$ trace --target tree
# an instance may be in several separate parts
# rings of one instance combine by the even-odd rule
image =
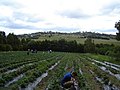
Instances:
[[[104,44],[100,43],[102,44],[96,44],[96,53],[98,53],[104,55],[108,55],[111,50],[112,52],[114,48],[114,44],[109,45],[111,44]]]
[[[118,31],[118,33],[116,33],[117,35],[116,38],[118,40],[120,41],[120,20],[118,22],[115,23],[115,28],[117,28]],[[119,59],[120,58],[120,51],[119,51],[120,50],[120,47],[117,47],[117,49],[115,48],[115,51],[117,51],[117,52],[115,52],[114,56],[116,57],[116,59]],[[118,51],[117,50],[118,50]]]
[[[84,47],[84,51],[87,53],[94,53],[95,51],[95,47],[94,43],[91,38],[87,38],[85,41]]]
[[[116,39],[119,40],[120,40],[120,19],[119,21],[115,23],[115,27],[118,31],[119,32],[115,34],[117,34]]]
[[[20,42],[20,41],[17,36],[12,33],[9,33],[7,37],[7,43],[11,45],[14,51],[15,50],[19,50]]]
[[[119,62],[120,60],[120,46],[116,46],[113,48],[114,49],[110,51],[109,55],[112,57],[114,57],[112,58]]]
[[[19,49],[23,50],[27,50],[28,48],[27,47],[29,40],[24,38],[22,38],[21,41],[21,48]]]
[[[4,31],[0,31],[0,44],[6,44],[6,36]]]

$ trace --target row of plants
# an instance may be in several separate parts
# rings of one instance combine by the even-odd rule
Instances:
[[[50,77],[46,78],[48,79],[43,81],[45,82],[42,82],[41,86],[37,86],[39,87],[35,90],[42,90],[46,88],[47,86],[47,90],[60,90],[61,84],[60,86],[60,81],[63,76],[66,72],[68,69],[68,71],[71,70],[72,67],[74,67],[74,70],[78,73],[78,77],[77,79],[79,88],[81,89],[79,90],[102,90],[102,89],[104,90],[105,85],[107,85],[111,87],[112,87],[111,90],[115,85],[119,90],[120,85],[120,81],[118,80],[114,77],[110,75],[109,74],[109,73],[103,71],[98,67],[94,64],[91,64],[94,62],[91,62],[88,58],[88,56],[81,54],[77,54],[77,52],[75,56],[75,54],[68,54],[68,56],[65,54],[67,57],[68,58],[63,58],[62,62],[59,65],[54,71],[51,71],[50,76]],[[44,86],[44,87],[42,86],[43,84]],[[63,66],[62,68],[61,65]],[[61,64],[65,64],[63,65]]]
[[[47,70],[59,60],[54,59],[52,60],[48,60],[41,63],[39,63],[39,65],[35,68],[31,70],[29,70],[26,72],[25,73],[25,74],[21,79],[14,83],[15,84],[10,85],[10,88],[12,88],[12,90],[15,89],[16,90],[20,88],[26,88],[27,87],[29,83],[33,83],[36,79],[37,78],[41,76],[42,74],[46,72],[46,70]]]
[[[87,90],[85,79],[83,75],[81,75],[81,73],[79,71],[79,63],[80,63],[78,59],[77,54],[76,56],[73,52],[72,55],[70,52],[69,54],[65,54],[64,58],[62,58],[61,62],[58,66],[57,68],[50,72],[49,71],[49,76],[47,77],[47,81],[46,79],[40,84],[38,84],[43,86],[39,86],[35,89],[37,90],[41,90],[45,89],[50,90],[60,90],[62,89],[61,82],[61,81],[63,77],[67,72],[76,71],[78,74],[77,83],[78,81],[78,88],[82,89],[86,90],[85,89]]]
[[[7,73],[1,74],[0,82],[0,86],[3,86],[8,82],[12,80],[16,77],[20,75],[21,74],[22,74],[31,69],[33,69],[37,67],[38,66],[40,66],[38,65],[44,62],[49,60],[49,61],[53,59],[55,59],[59,56],[53,56],[50,58],[45,59],[47,60],[42,60],[41,62],[41,60],[38,62],[34,62],[33,64],[29,65],[29,64],[24,66],[24,67],[21,68],[15,71],[8,73],[10,74]]]
[[[87,74],[91,74],[87,72],[90,72],[86,70],[89,70],[88,69],[88,68],[86,69],[86,64],[83,64],[87,62],[84,62],[84,59],[81,59],[79,55],[80,54],[76,54],[76,55],[72,53],[73,54],[65,54],[64,58],[62,58],[61,62],[58,66],[57,68],[50,72],[49,73],[49,77],[48,75],[47,80],[43,80],[45,81],[41,83],[43,84],[38,84],[42,86],[39,86],[35,89],[37,90],[41,90],[45,89],[50,90],[61,90],[62,86],[61,88],[61,81],[63,77],[65,74],[66,73],[71,71],[72,70],[76,71],[78,74],[77,83],[78,81],[78,87],[82,90],[91,90],[96,89],[95,86],[97,87],[98,86],[93,78],[93,76],[92,75],[88,76],[90,75],[87,76]],[[83,73],[82,75],[79,70],[80,70],[80,68],[82,69]],[[97,88],[97,90],[101,90],[99,89]],[[91,83],[92,81],[92,85]],[[94,80],[91,80],[92,79]]]
[[[17,52],[13,51],[9,51],[11,52],[0,52],[0,59],[1,57],[0,62],[0,68],[5,67],[3,66],[8,66],[9,64],[13,64],[21,62],[23,62],[31,60],[31,59],[33,56],[33,55],[29,56],[27,55],[25,51],[23,52],[15,51]],[[36,55],[34,55],[34,56],[35,56]]]
[[[0,55],[1,53],[0,58],[1,56],[0,60],[1,64],[0,62],[0,68],[7,67],[11,65],[21,64],[24,63],[22,64],[26,63],[24,62],[29,63],[33,61],[37,61],[41,59],[45,59],[50,57],[53,56],[54,56],[54,54],[50,54],[46,52],[45,53],[41,52],[39,52],[35,54],[35,53],[29,55],[25,54],[28,52],[6,52],[6,55],[3,51],[3,54],[1,51]],[[8,54],[11,53],[13,54]]]
[[[115,77],[106,72],[105,72],[98,67],[99,63],[98,65],[95,64],[98,64],[94,62],[94,65],[93,63],[88,57],[86,54],[72,53],[58,53],[52,52],[54,53],[45,54],[47,53],[42,53],[44,56],[44,54],[47,55],[45,60],[43,59],[37,61],[39,62],[34,62],[33,64],[29,65],[25,65],[26,68],[31,68],[25,71],[23,70],[22,69],[20,70],[25,72],[19,73],[19,70],[15,71],[14,70],[16,76],[16,72],[19,77],[20,74],[24,74],[22,78],[15,82],[11,84],[8,88],[14,90],[18,90],[21,88],[25,88],[31,83],[32,83],[45,72],[53,65],[60,60],[60,63],[52,70],[48,72],[48,75],[45,80],[43,78],[44,84],[43,86],[39,86],[35,89],[38,90],[43,90],[47,88],[49,90],[60,90],[61,88],[61,79],[63,78],[64,74],[72,70],[76,71],[78,74],[78,80],[77,78],[79,88],[82,90],[100,90],[104,88],[104,85],[115,86],[119,88],[120,86],[120,80],[119,80]],[[4,86],[9,80],[13,80],[9,78],[12,74],[14,75],[13,71],[12,73],[11,71],[8,76],[9,79],[6,79],[5,84],[4,84],[0,86]],[[33,55],[33,56],[30,57],[34,57],[34,55],[35,55],[36,59],[40,59],[40,54],[36,53],[39,55],[34,54],[30,54]],[[5,76],[0,77],[0,84],[4,82],[1,80],[5,80],[1,77],[5,77],[8,75],[6,74],[1,74]],[[107,68],[111,71],[115,73],[116,71],[110,67],[105,67]],[[41,85],[41,82],[38,84]],[[102,66],[101,63],[100,66]],[[119,71],[116,72],[119,73]],[[40,88],[43,87],[45,88]],[[101,80],[98,80],[99,79]],[[42,83],[43,85],[43,82]]]
[[[100,90],[104,89],[105,85],[107,85],[113,88],[114,86],[118,87],[119,90],[120,85],[120,81],[118,80],[114,77],[103,71],[98,67],[94,64],[91,63],[94,63],[90,61],[86,55],[80,54],[75,54],[77,55],[73,54],[68,54],[68,57],[64,58],[63,59],[62,61],[57,68],[53,71],[52,71],[49,73],[50,77],[46,78],[48,79],[43,81],[45,82],[41,82],[43,83],[38,85],[43,85],[42,87],[40,86],[37,87],[36,90],[42,90],[47,88],[47,90],[60,90],[61,88],[60,82],[64,74],[69,71],[74,67],[74,70],[78,73],[78,77],[77,79],[79,88],[81,89],[79,90]],[[65,55],[67,56],[66,53]],[[62,66],[64,67],[61,67]]]
[[[47,79],[43,79],[43,82],[39,84],[37,88],[35,89],[37,90],[41,90],[45,89],[50,90],[61,90],[62,89],[61,82],[62,79],[64,75],[68,72],[72,71],[74,67],[73,66],[73,61],[72,61],[74,57],[73,58],[71,53],[64,53],[64,57],[61,59],[61,63],[59,63],[59,65],[53,70],[48,73],[48,77],[45,78]]]
[[[119,74],[120,76],[120,68],[115,66],[116,65],[112,65],[102,62],[93,60],[92,58],[88,58],[88,60],[90,60],[93,64],[94,62],[94,66],[95,65],[103,71],[112,76],[119,80],[120,80],[119,78],[120,78]],[[117,75],[117,76],[116,77],[116,75]]]
[[[67,73],[66,68],[67,63],[68,65],[68,61],[69,61],[67,56],[63,56],[65,57],[61,60],[61,62],[57,68],[53,71],[50,73],[49,72],[50,76],[52,75],[52,77],[49,78],[49,81],[47,81],[46,88],[43,88],[46,89],[47,88],[49,90],[60,90],[62,88],[61,83],[61,81],[65,73]],[[67,58],[66,59],[66,57],[67,57]],[[70,66],[69,67],[70,69]]]
[[[83,75],[85,79],[86,84],[86,88],[90,90],[101,90],[102,85],[101,84],[96,82],[94,74],[93,76],[90,71],[92,66],[91,63],[88,62],[87,59],[86,60],[83,56],[79,55],[81,56],[79,58],[80,62],[79,66],[83,72]]]
[[[104,85],[108,85],[109,86],[109,84],[112,86],[115,85],[116,87],[120,88],[120,81],[116,78],[108,73],[108,72],[105,72],[102,70],[97,66],[95,64],[92,64],[93,62],[90,61],[87,56],[86,58],[84,57],[85,58],[87,63],[89,63],[86,66],[89,68],[89,71],[92,71],[93,73],[92,74],[96,80],[96,81],[99,81],[100,84],[102,84],[102,86]],[[101,80],[97,80],[96,78],[102,79]],[[100,82],[100,81],[102,81]],[[102,82],[102,83],[101,83]],[[103,88],[103,87],[102,87]]]
[[[107,71],[108,69],[110,71],[114,74],[119,74],[120,73],[120,69],[118,70],[114,69],[114,66],[112,69],[111,65],[106,65],[104,62],[104,64],[96,62],[94,62],[94,64],[100,67],[105,67]],[[116,68],[116,67],[115,66],[115,68]]]
[[[25,65],[29,65],[29,64],[38,63],[39,61],[46,60],[46,59],[50,59],[50,58],[56,57],[56,55],[52,54],[51,55],[47,55],[47,56],[46,55],[43,55],[42,57],[39,57],[38,58],[37,57],[30,61],[28,61],[26,60],[26,62],[17,63],[17,64],[11,64],[11,65],[9,65],[8,67],[5,67],[0,69],[0,73],[2,74],[3,73],[13,69],[18,68]],[[43,57],[44,56],[44,57]]]
[[[78,74],[77,80],[78,82],[79,88],[82,90],[89,90],[89,87],[85,77],[85,74],[82,69],[84,68],[81,68],[85,65],[83,64],[81,59],[78,57],[77,58],[74,62],[75,66],[74,65],[75,69],[75,70]]]

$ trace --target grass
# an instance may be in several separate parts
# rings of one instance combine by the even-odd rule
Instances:
[[[105,61],[113,63],[118,64],[120,65],[120,61],[117,61],[112,58],[113,57],[103,55],[97,54],[84,54],[87,55],[89,57],[93,58],[100,61]]]
[[[45,35],[41,35],[38,39],[33,39],[36,41],[51,40],[49,41],[55,40],[66,39],[68,41],[75,40],[78,42],[76,43],[84,44],[84,40],[85,42],[86,38],[81,38],[81,36],[79,35],[65,35],[53,34],[50,38],[48,34],[43,34]],[[103,39],[93,39],[95,44],[101,44],[99,43],[108,44],[120,45],[120,41],[118,41],[114,39],[107,40]]]
[[[117,77],[114,77],[103,71],[99,68],[93,64],[92,63],[88,58],[89,57],[93,58],[97,60],[103,61],[107,61],[111,62],[111,60],[109,56],[100,55],[92,54],[86,54],[74,53],[56,52],[50,53],[44,52],[46,53],[40,52],[36,53],[38,54],[33,54],[27,55],[26,52],[21,52],[23,51],[16,52],[16,51],[14,52],[1,52],[0,55],[1,60],[1,64],[4,63],[2,64],[9,62],[7,63],[18,61],[18,62],[20,61],[21,63],[21,59],[25,59],[23,60],[28,61],[28,58],[32,59],[33,61],[37,59],[38,61],[42,60],[46,59],[44,60],[50,59],[50,61],[46,63],[42,62],[37,64],[40,66],[39,68],[32,70],[34,69],[27,69],[29,70],[25,76],[23,77],[26,77],[24,81],[24,78],[19,79],[22,81],[20,83],[24,85],[23,83],[27,82],[28,83],[29,83],[28,80],[31,81],[31,79],[33,79],[31,75],[33,75],[33,77],[37,74],[36,72],[42,71],[42,69],[48,70],[49,65],[52,65],[52,63],[50,64],[51,61],[56,62],[59,60],[60,60],[60,63],[52,70],[48,72],[48,76],[47,77],[43,79],[43,81],[39,83],[36,90],[42,90],[47,87],[50,86],[51,89],[49,90],[59,90],[60,82],[61,78],[63,77],[66,72],[71,71],[74,66],[74,70],[77,71],[78,75],[78,79],[79,85],[81,88],[81,90],[102,90],[102,84],[96,81],[95,77],[98,76],[100,76],[102,78],[106,78],[110,80],[114,85],[119,86],[120,86],[120,81],[115,78]],[[12,84],[14,85],[9,86],[11,89],[11,87],[15,89],[13,90],[17,90],[18,83],[16,82]],[[9,89],[2,87],[4,88],[0,87],[0,90],[11,90],[8,88]],[[81,69],[82,73],[83,74],[79,73],[79,69]],[[95,73],[91,73],[90,70],[94,72]],[[10,57],[12,57],[12,62],[11,60]],[[60,57],[57,57],[58,55]],[[111,69],[110,69],[111,71],[113,70]],[[1,58],[4,57],[3,59]],[[53,57],[55,58],[50,58]],[[55,55],[56,57],[54,57]],[[10,65],[12,65],[11,63]],[[27,77],[27,81],[26,80]],[[22,82],[23,80],[24,82]],[[4,60],[5,59],[7,60]]]

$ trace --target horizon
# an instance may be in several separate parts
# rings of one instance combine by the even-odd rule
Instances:
[[[100,34],[113,35],[117,35],[115,34],[111,34],[103,33],[95,32],[87,31],[83,31],[81,32],[82,31],[69,32],[65,32],[53,31],[41,31],[41,32],[37,32],[27,33],[20,34],[16,34],[13,32],[9,32],[15,34],[15,35],[19,35],[32,34],[39,33],[43,32],[41,33],[50,33],[48,32],[57,33],[68,33],[66,34],[73,33],[79,33],[77,32],[83,33],[83,32],[87,33],[85,32],[89,33],[88,32],[94,33],[98,34],[96,33]],[[7,33],[5,31],[1,31],[1,32],[5,32],[5,33],[7,35],[10,33]]]
[[[6,32],[7,34],[9,33],[13,33],[17,35],[20,34],[26,34],[38,32],[45,32],[49,31],[56,32],[64,32],[68,33],[73,32],[81,32],[85,31],[90,32],[95,32],[109,34],[117,35],[115,34],[119,31],[115,28],[114,29],[115,23],[115,22],[119,21],[120,17],[119,18],[120,8],[120,0],[107,0],[103,1],[99,0],[89,0],[91,1],[85,0],[39,0],[9,0],[0,0],[0,26],[1,30]]]

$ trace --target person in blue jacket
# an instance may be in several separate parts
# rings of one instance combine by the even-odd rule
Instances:
[[[75,72],[67,72],[69,73],[65,74],[61,82],[62,87],[65,88],[69,88],[74,87],[74,82],[77,75],[77,73]]]

